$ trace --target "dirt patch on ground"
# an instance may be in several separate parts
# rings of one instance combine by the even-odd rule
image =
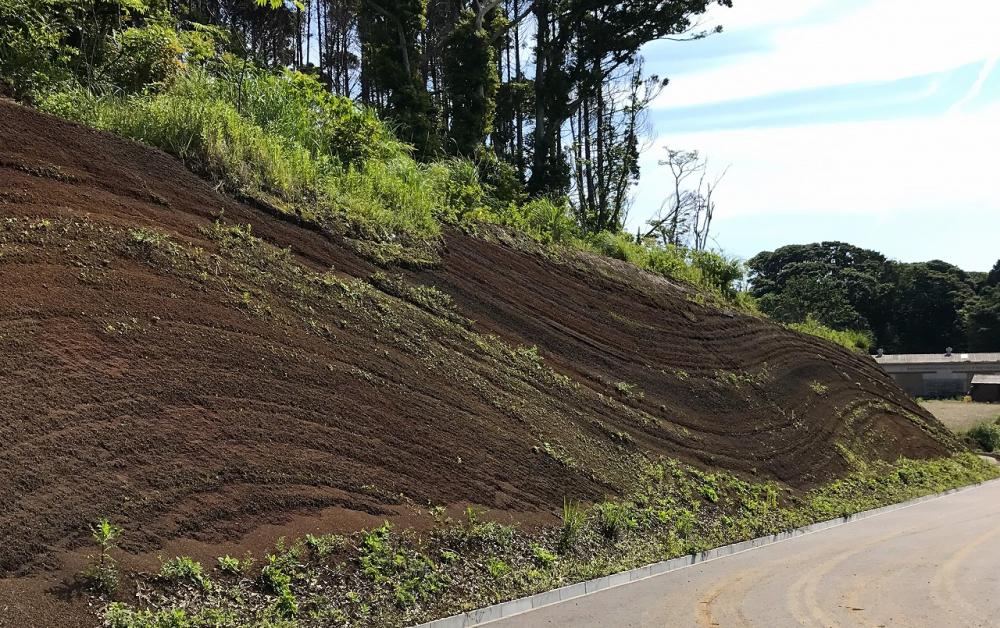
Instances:
[[[351,530],[388,517],[411,524],[429,504],[475,503],[528,522],[552,518],[566,496],[594,500],[625,489],[641,454],[666,455],[807,489],[848,469],[843,452],[884,459],[941,456],[957,445],[944,429],[897,388],[871,360],[759,319],[698,304],[690,291],[611,260],[570,253],[557,262],[544,255],[455,233],[446,234],[440,266],[418,273],[398,271],[412,287],[435,286],[439,293],[373,287],[368,278],[378,269],[335,240],[227,199],[163,153],[0,102],[0,535],[0,570],[8,576],[0,590],[21,625],[66,624],[66,614],[87,618],[84,601],[55,588],[81,562],[91,521],[107,515],[126,528],[124,546],[138,565],[163,548],[184,547],[205,555],[260,545],[263,531],[295,533],[305,526]]]
[[[1000,419],[1000,405],[994,404],[939,400],[920,401],[921,407],[932,414],[942,423],[952,431],[958,433],[963,433],[981,423],[988,422],[992,423]]]

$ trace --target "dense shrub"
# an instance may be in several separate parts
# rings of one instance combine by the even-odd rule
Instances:
[[[71,65],[77,55],[77,50],[63,43],[67,37],[68,3],[49,0],[0,0],[0,82],[6,83],[17,96],[24,96],[33,91],[72,78]]]
[[[185,50],[176,31],[165,17],[158,21],[150,23],[143,27],[124,29],[119,36],[111,60],[102,76],[126,91],[133,92],[141,91],[149,85],[163,83],[177,76],[184,67],[181,57]]]
[[[969,430],[968,435],[983,451],[990,452],[1000,451],[1000,424],[994,423],[982,423]]]

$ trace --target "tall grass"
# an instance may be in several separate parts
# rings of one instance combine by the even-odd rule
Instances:
[[[439,234],[439,216],[458,216],[468,210],[454,192],[451,173],[468,170],[459,162],[428,166],[411,159],[405,146],[392,138],[390,132],[369,112],[327,94],[314,95],[308,87],[295,87],[306,80],[286,74],[280,78],[254,71],[239,90],[231,82],[196,68],[184,74],[158,93],[137,95],[99,94],[77,87],[50,94],[41,101],[41,107],[49,112],[152,145],[181,158],[191,169],[223,182],[229,190],[252,195],[263,192],[286,200],[299,213],[310,218],[345,217],[362,235],[395,240],[427,239]],[[299,102],[292,96],[298,89],[303,95]]]

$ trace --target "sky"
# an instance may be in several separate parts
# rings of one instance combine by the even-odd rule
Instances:
[[[642,176],[628,224],[633,231],[656,211],[668,193],[669,175],[659,163],[669,148],[700,151],[716,174],[729,167],[716,192],[715,248],[743,258],[788,244],[839,240],[879,251],[891,258],[907,262],[941,259],[971,271],[989,271],[1000,255],[1000,1],[966,0],[958,11],[937,0],[734,0],[734,8],[714,7],[701,19],[705,28],[721,23],[724,32],[693,42],[657,42],[644,49],[647,72],[670,78],[670,84],[653,104],[650,116],[652,132],[641,160]]]

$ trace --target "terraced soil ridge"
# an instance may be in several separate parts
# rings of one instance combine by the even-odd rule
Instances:
[[[357,524],[348,513],[396,517],[410,505],[473,503],[520,518],[551,517],[567,496],[588,500],[618,494],[630,484],[637,455],[666,455],[804,489],[845,473],[852,457],[890,460],[942,456],[959,447],[938,422],[907,398],[872,360],[758,318],[708,305],[692,291],[619,262],[576,252],[551,253],[498,233],[485,239],[450,231],[442,241],[440,265],[420,271],[377,267],[339,239],[235,202],[161,152],[0,101],[0,536],[0,567],[8,576],[33,574],[86,544],[90,522],[109,515],[128,530],[123,548],[132,552],[153,551],[178,538],[233,543],[265,524],[286,522],[294,515],[335,509],[344,528]]]

